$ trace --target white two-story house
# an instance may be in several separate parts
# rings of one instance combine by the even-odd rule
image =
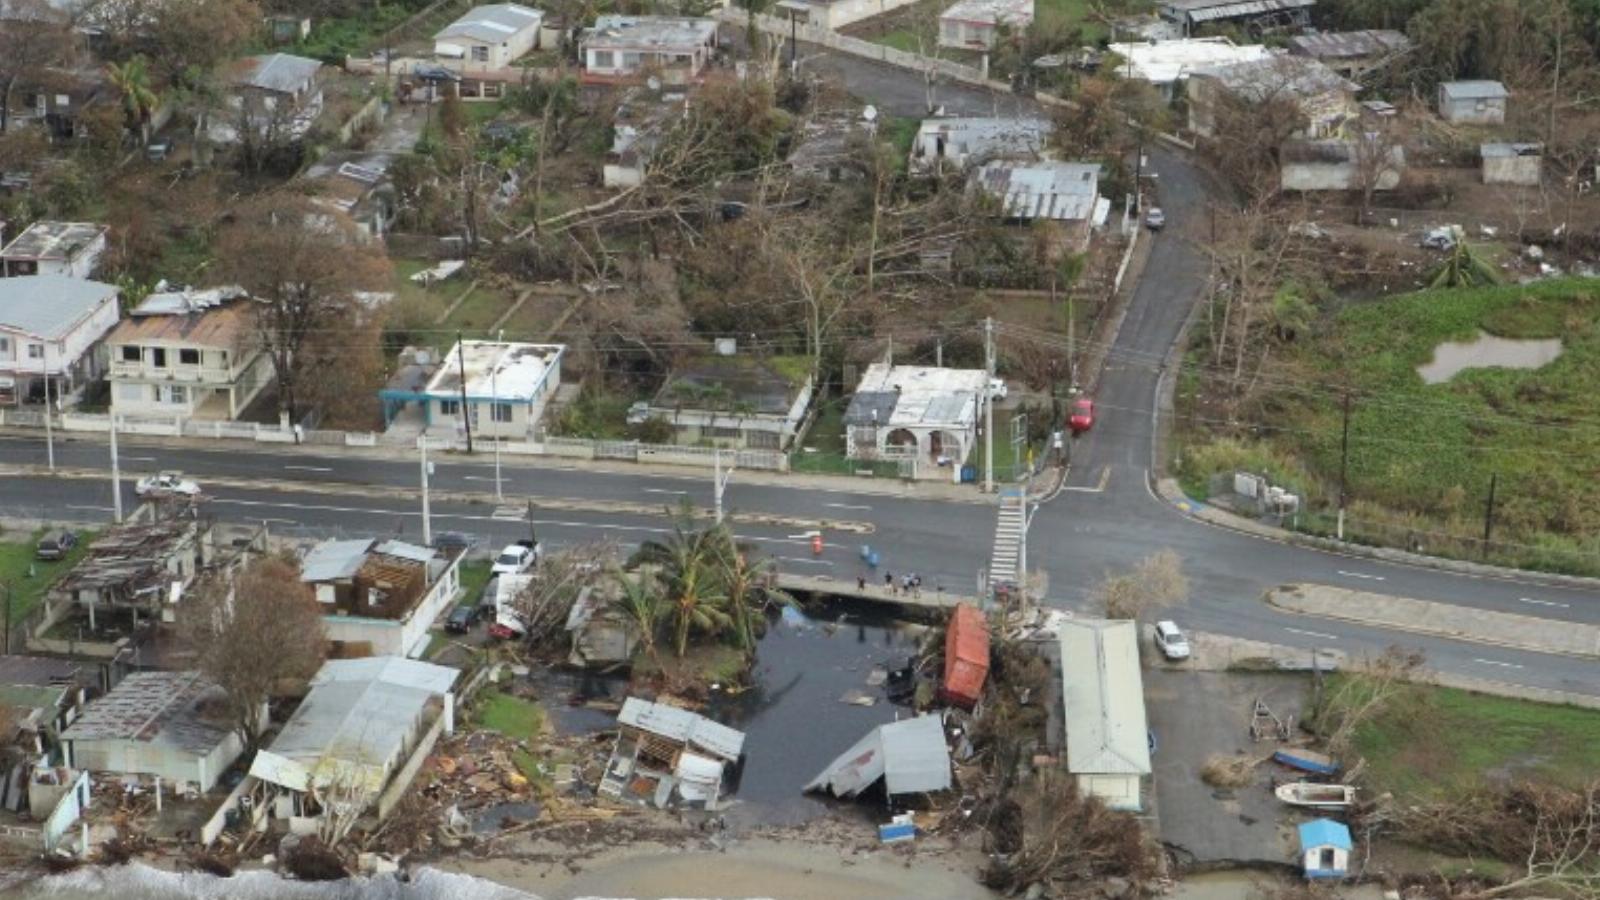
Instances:
[[[11,277],[39,275],[63,275],[86,279],[92,274],[107,246],[107,227],[99,224],[49,221],[37,221],[0,249],[0,275]]]
[[[251,338],[253,323],[249,300],[239,288],[220,288],[151,294],[107,338],[113,414],[162,414],[208,419],[235,419],[272,379],[271,361]]]
[[[0,404],[15,405],[24,402],[43,402],[47,382],[52,399],[64,396],[97,377],[102,369],[98,343],[116,325],[119,315],[117,286],[64,275],[44,274],[28,277],[0,279]]]

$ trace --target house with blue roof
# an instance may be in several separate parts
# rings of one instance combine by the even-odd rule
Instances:
[[[48,382],[51,399],[59,398],[100,377],[105,367],[100,347],[103,338],[116,326],[120,315],[117,286],[66,275],[40,274],[31,276],[0,279],[0,405],[16,405],[26,402],[43,402]]]
[[[1301,862],[1306,879],[1342,879],[1347,873],[1350,852],[1353,846],[1350,832],[1346,824],[1325,818],[1320,818],[1301,824],[1298,829]]]

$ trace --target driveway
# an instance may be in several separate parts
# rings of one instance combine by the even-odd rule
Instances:
[[[401,103],[397,101],[390,104],[390,111],[379,131],[370,142],[369,148],[374,151],[398,153],[412,152],[424,129],[427,119],[427,107],[422,104]]]

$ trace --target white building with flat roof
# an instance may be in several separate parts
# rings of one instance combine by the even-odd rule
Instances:
[[[93,223],[46,221],[36,221],[0,249],[0,273],[5,277],[37,275],[61,275],[76,278],[89,278],[107,246],[107,226]]]
[[[706,18],[653,16],[601,15],[595,25],[584,32],[580,41],[583,81],[606,83],[624,83],[642,80],[652,74],[664,84],[681,85],[696,80],[717,47],[717,20]]]
[[[874,364],[868,366],[844,415],[848,458],[862,460],[912,460],[915,478],[955,478],[976,444],[978,416],[989,377],[984,370]]]
[[[909,165],[915,172],[935,172],[980,164],[995,159],[1039,159],[1045,155],[1053,125],[1048,119],[1028,117],[949,117],[924,119],[914,139]]]
[[[386,388],[381,394],[386,411],[416,400],[423,407],[425,425],[452,427],[464,434],[469,426],[473,435],[520,440],[529,438],[560,383],[561,362],[566,349],[565,345],[475,340],[465,340],[450,349],[439,361],[429,380],[419,389]]]
[[[1061,622],[1059,636],[1067,771],[1077,779],[1080,792],[1101,798],[1110,809],[1136,811],[1142,810],[1141,781],[1151,773],[1148,729],[1139,658],[1137,623],[1124,620],[1072,619]]]
[[[1017,32],[1025,30],[1035,17],[1034,0],[959,0],[939,16],[938,45],[950,48],[988,50],[993,46],[1003,26]]]
[[[1208,37],[1146,42],[1112,43],[1106,49],[1122,59],[1117,71],[1125,77],[1145,81],[1153,85],[1168,99],[1172,99],[1176,84],[1187,80],[1195,70],[1226,64],[1264,60],[1274,55],[1270,49],[1262,45],[1237,45],[1225,37]]]

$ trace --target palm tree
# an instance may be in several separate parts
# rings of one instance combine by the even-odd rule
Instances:
[[[621,591],[612,601],[613,607],[633,623],[637,629],[646,652],[659,669],[659,659],[655,640],[660,628],[663,610],[663,599],[660,586],[653,574],[647,571],[641,571],[630,575],[619,570],[612,573]]]
[[[691,517],[681,516],[671,536],[664,541],[652,540],[643,542],[631,561],[637,565],[653,565],[658,569],[666,594],[675,654],[681,658],[686,651],[691,631],[719,636],[733,624],[725,607],[726,599],[717,576],[716,557],[710,531],[694,531]]]
[[[754,654],[755,643],[764,629],[763,612],[772,605],[795,605],[793,597],[772,585],[772,576],[776,568],[770,558],[753,559],[754,547],[735,541],[725,526],[717,526],[718,542],[718,565],[725,588],[728,610],[733,625],[735,642],[746,655]]]
[[[151,86],[147,63],[143,56],[136,56],[120,65],[113,63],[107,65],[107,76],[112,85],[120,95],[126,126],[129,130],[137,129],[140,135],[141,145],[148,144],[149,123],[160,98]]]
[[[1499,283],[1500,275],[1494,265],[1458,235],[1445,260],[1430,274],[1430,288],[1473,287]]]

